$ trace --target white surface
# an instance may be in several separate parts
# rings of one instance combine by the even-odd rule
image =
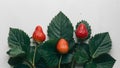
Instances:
[[[6,52],[9,48],[7,43],[7,39],[9,30],[9,27],[15,27],[19,28],[23,30],[29,34],[30,37],[36,25],[42,25],[44,30],[46,33],[47,27],[53,17],[60,11],[64,12],[70,19],[74,26],[78,21],[79,21],[83,19],[87,21],[88,21],[92,28],[92,32],[94,36],[95,33],[105,32],[109,32],[112,40],[113,44],[111,52],[111,55],[117,60],[113,68],[119,68],[120,66],[120,28],[120,0],[0,0],[0,68],[10,68],[10,67],[7,63],[9,57],[8,56],[6,53]]]

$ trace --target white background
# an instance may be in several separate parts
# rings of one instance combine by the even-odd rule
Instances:
[[[60,11],[61,11],[69,17],[74,26],[79,21],[83,19],[87,21],[88,21],[92,28],[92,35],[96,34],[94,33],[107,32],[105,31],[109,32],[112,40],[112,45],[113,43],[112,49],[110,53],[113,57],[117,60],[113,68],[119,68],[120,66],[120,0],[0,0],[0,68],[10,68],[10,67],[7,63],[9,57],[6,53],[6,52],[9,48],[7,43],[7,39],[9,30],[9,27],[12,27],[19,28],[25,31],[30,36],[31,36],[34,29],[38,24],[42,26],[45,33],[47,29],[47,27],[53,17]]]

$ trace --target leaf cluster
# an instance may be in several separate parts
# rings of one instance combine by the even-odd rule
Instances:
[[[59,12],[52,20],[49,25],[48,27],[47,34],[49,38],[49,40],[39,44],[30,40],[32,39],[23,31],[19,29],[15,28],[10,28],[8,40],[8,44],[10,48],[10,50],[6,52],[10,57],[8,61],[9,64],[14,68],[75,68],[76,65],[80,65],[84,67],[82,68],[112,68],[115,62],[115,59],[111,56],[108,54],[111,48],[112,44],[111,39],[108,32],[100,33],[97,34],[93,36],[91,36],[91,28],[87,21],[83,20],[79,22],[76,25],[76,29],[80,23],[84,23],[87,27],[89,34],[88,32],[88,37],[83,40],[76,38],[73,37],[74,31],[74,29],[71,22],[67,16],[66,16],[61,12]],[[69,52],[66,54],[61,54],[56,50],[56,46],[59,39],[60,39],[63,38],[67,40],[69,44]],[[74,41],[77,40],[76,42]]]

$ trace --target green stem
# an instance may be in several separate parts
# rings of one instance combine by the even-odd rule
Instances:
[[[33,61],[32,62],[33,68],[37,68],[35,66],[35,58],[37,47],[36,45],[35,48],[33,57]]]
[[[62,54],[60,57],[60,59],[58,64],[58,68],[62,68],[60,66],[62,58]]]
[[[74,68],[74,63],[75,65],[74,58],[71,65],[71,68]]]
[[[23,58],[24,60],[25,65],[26,63],[30,68],[34,68],[33,67],[32,63],[27,60],[25,59],[27,58]]]
[[[25,63],[31,68],[33,68],[33,66],[29,61],[25,60]]]

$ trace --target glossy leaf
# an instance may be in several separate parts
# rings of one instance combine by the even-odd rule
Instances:
[[[113,68],[113,66],[116,60],[113,58],[111,58],[113,57],[108,54],[104,54],[100,56],[95,59],[94,58],[94,63],[98,64],[97,65],[97,68]]]
[[[47,30],[48,34],[48,35],[50,39],[54,39],[59,38],[57,39],[62,38],[66,38],[64,39],[69,40],[73,38],[73,29],[72,24],[68,18],[61,12],[60,11],[57,15],[57,16],[54,17],[48,27],[48,32]]]
[[[15,57],[21,54],[28,52],[30,47],[30,40],[28,36],[24,31],[14,28],[10,28],[8,40],[8,43],[11,48],[8,52],[8,53],[11,57]]]
[[[79,64],[83,64],[87,62],[88,60],[89,62],[89,57],[90,59],[89,54],[89,53],[87,49],[88,49],[89,46],[87,44],[83,43],[81,44],[75,46],[77,46],[76,51],[74,55],[74,57],[75,61]]]
[[[71,68],[71,65],[73,64],[69,63],[67,64],[63,64],[62,63],[61,68]],[[56,68],[57,68],[57,67],[56,66]]]
[[[35,51],[35,46],[31,46],[26,59],[30,62],[32,63],[33,61],[34,49]]]
[[[73,39],[69,39],[71,40],[68,40],[69,45],[69,49],[70,51],[74,49],[75,45],[75,40]]]
[[[41,57],[39,57],[39,60],[35,63],[36,67],[37,68],[48,68],[46,61]]]
[[[115,64],[115,59],[113,58],[108,54],[103,54],[98,57],[94,59],[92,60],[94,61],[91,61],[85,64],[84,68],[113,68],[114,62]]]
[[[46,62],[50,67],[54,67],[58,65],[61,54],[59,54],[59,53],[56,49],[56,47],[58,40],[54,39],[56,40],[49,40],[44,43],[42,47],[43,50],[42,55],[43,59],[44,58]],[[67,53],[69,54],[62,55],[62,59],[61,64],[70,63],[72,59],[72,55],[73,56],[71,53]]]
[[[14,68],[30,68],[28,65],[24,64],[21,64],[14,66]]]
[[[108,53],[110,51],[111,47],[111,40],[108,32],[103,33],[97,34],[95,36],[90,39],[89,43],[89,47],[90,55],[93,57],[91,58],[95,58],[104,53]]]
[[[25,53],[20,46],[15,46],[13,47],[6,53],[9,54],[10,57],[14,57],[23,55],[24,57]]]
[[[97,68],[97,65],[96,64],[92,62],[89,62],[85,64],[84,68]]]
[[[23,63],[23,58],[19,57],[10,57],[10,59],[8,61],[9,64],[13,66],[16,65]]]

